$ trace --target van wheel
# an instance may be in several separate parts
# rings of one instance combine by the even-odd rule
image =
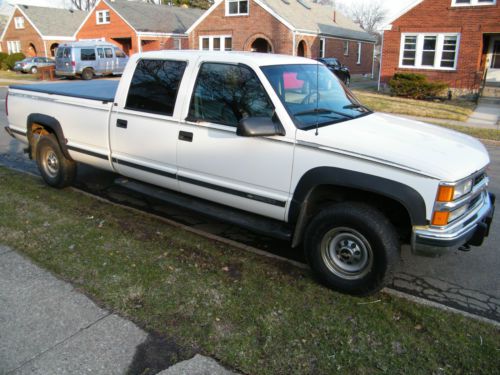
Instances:
[[[45,182],[52,187],[61,188],[71,185],[74,180],[76,173],[76,163],[73,161],[66,158],[60,148],[56,138],[53,134],[40,137],[36,149],[36,162],[41,175]]]
[[[394,267],[399,258],[400,247],[397,234],[393,226],[383,214],[369,205],[353,202],[346,202],[329,206],[314,217],[306,229],[305,238],[305,248],[308,261],[314,273],[326,286],[343,293],[358,295],[368,295],[379,291],[391,278]]]
[[[89,68],[85,68],[82,73],[81,76],[83,80],[90,80],[92,79],[94,74],[93,75],[93,70]]]

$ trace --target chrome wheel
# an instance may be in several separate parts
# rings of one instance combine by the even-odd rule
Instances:
[[[325,264],[331,272],[340,277],[346,279],[358,279],[363,277],[371,270],[373,263],[373,251],[367,239],[360,233],[354,229],[343,227],[337,227],[327,232],[323,238],[321,245],[321,255]]]
[[[47,174],[49,176],[52,178],[56,178],[59,172],[59,161],[56,154],[53,150],[50,149],[45,151],[44,154],[42,158],[42,166],[44,170]]]

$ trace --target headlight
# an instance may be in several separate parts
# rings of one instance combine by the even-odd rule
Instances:
[[[454,210],[449,213],[448,222],[450,223],[454,221],[462,216],[466,213],[468,209],[468,205],[466,204],[457,209]]]
[[[468,179],[454,185],[440,185],[438,190],[437,201],[440,202],[449,202],[454,201],[466,195],[472,191],[473,183],[473,179]]]

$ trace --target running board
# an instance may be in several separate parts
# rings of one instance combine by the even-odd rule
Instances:
[[[292,237],[292,232],[288,225],[279,221],[243,211],[176,192],[158,187],[145,183],[124,178],[116,178],[115,184],[132,191],[149,196],[167,203],[173,205],[188,209],[221,221],[230,223],[247,229],[257,233],[282,240],[290,241]]]

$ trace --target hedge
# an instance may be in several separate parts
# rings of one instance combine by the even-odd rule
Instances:
[[[435,97],[445,93],[448,88],[448,84],[437,81],[433,82],[427,81],[427,77],[423,74],[409,73],[396,73],[389,82],[389,85],[391,89],[391,94],[398,96],[416,99],[423,99]]]

